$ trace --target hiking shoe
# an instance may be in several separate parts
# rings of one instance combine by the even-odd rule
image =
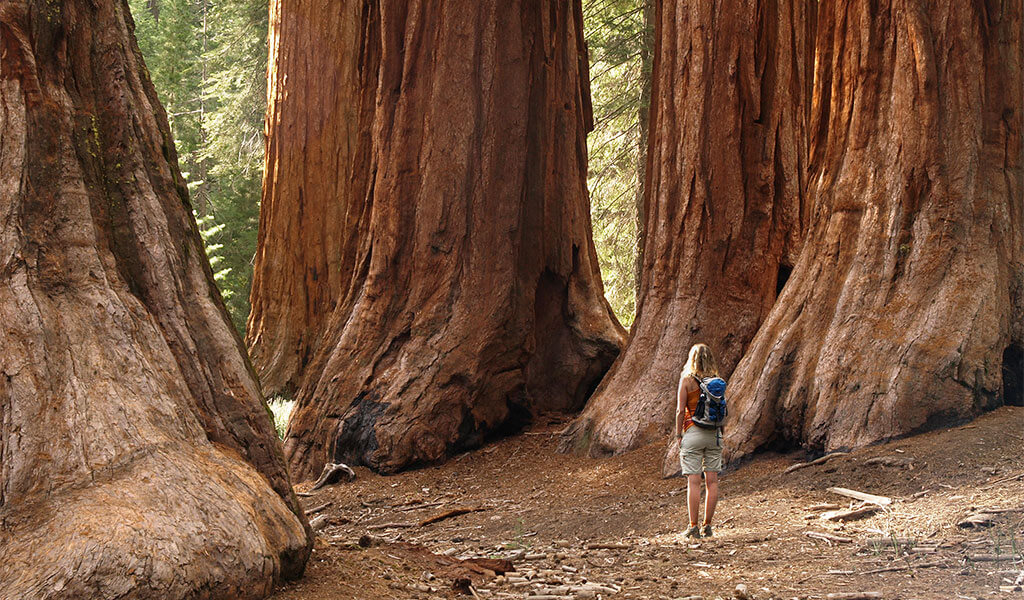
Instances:
[[[697,539],[701,538],[700,530],[698,526],[690,526],[683,534],[683,538],[693,539]]]
[[[704,525],[700,533],[700,537],[709,538],[713,536],[712,527],[709,525]]]

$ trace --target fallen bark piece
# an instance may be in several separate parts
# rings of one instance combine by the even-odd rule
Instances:
[[[847,452],[835,452],[826,455],[814,460],[806,462],[794,464],[786,469],[783,474],[787,474],[806,467],[822,464],[834,458],[850,454]]]
[[[804,533],[807,537],[824,540],[830,546],[834,543],[852,543],[853,539],[848,537],[840,536],[822,532],[813,531],[809,531]]]
[[[870,505],[857,509],[849,511],[830,511],[822,514],[820,518],[830,521],[848,521],[855,520],[869,516],[881,510],[879,506]]]
[[[840,592],[838,593],[830,593],[825,596],[829,600],[881,600],[884,598],[881,592]]]
[[[841,495],[881,506],[887,506],[892,503],[892,499],[888,497],[880,496],[840,487],[830,487],[828,491]]]
[[[429,517],[423,520],[419,524],[420,526],[424,526],[457,516],[470,513],[483,511],[487,509],[480,507],[458,507],[435,516]]]
[[[585,545],[585,549],[589,550],[606,549],[612,550],[623,549],[628,549],[632,547],[628,544],[620,543],[589,543]]]
[[[310,489],[310,491],[316,490],[328,485],[338,482],[343,473],[348,477],[348,481],[353,481],[356,477],[355,472],[349,467],[342,463],[326,463],[320,476]]]

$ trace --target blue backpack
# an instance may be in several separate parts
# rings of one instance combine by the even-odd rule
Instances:
[[[721,426],[727,414],[726,399],[725,393],[727,384],[721,377],[714,377],[703,379],[694,377],[699,381],[700,393],[696,409],[692,416],[692,420],[695,425],[708,429],[716,429]]]

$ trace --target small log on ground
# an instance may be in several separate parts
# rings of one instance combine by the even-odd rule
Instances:
[[[888,497],[876,495],[840,487],[830,487],[827,491],[837,494],[874,504],[881,506],[887,506],[892,503],[892,499]]]
[[[807,467],[822,464],[834,458],[850,454],[847,452],[835,452],[811,461],[794,464],[786,469],[783,474],[788,474],[797,470]]]
[[[826,595],[827,600],[881,600],[885,597],[879,592],[840,592],[838,593],[830,593]]]
[[[629,549],[632,547],[628,544],[620,543],[589,543],[585,545],[585,549],[590,550],[604,549],[615,550],[620,550]]]
[[[318,479],[310,489],[310,491],[316,490],[328,485],[338,482],[342,474],[346,475],[349,481],[353,481],[356,477],[355,473],[351,468],[344,464],[340,463],[326,463],[322,472]]]

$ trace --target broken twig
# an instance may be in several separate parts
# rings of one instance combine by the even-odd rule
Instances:
[[[821,464],[836,457],[848,455],[848,452],[836,452],[834,453],[828,454],[812,461],[794,464],[786,469],[782,474],[788,474],[794,471],[807,467]]]

